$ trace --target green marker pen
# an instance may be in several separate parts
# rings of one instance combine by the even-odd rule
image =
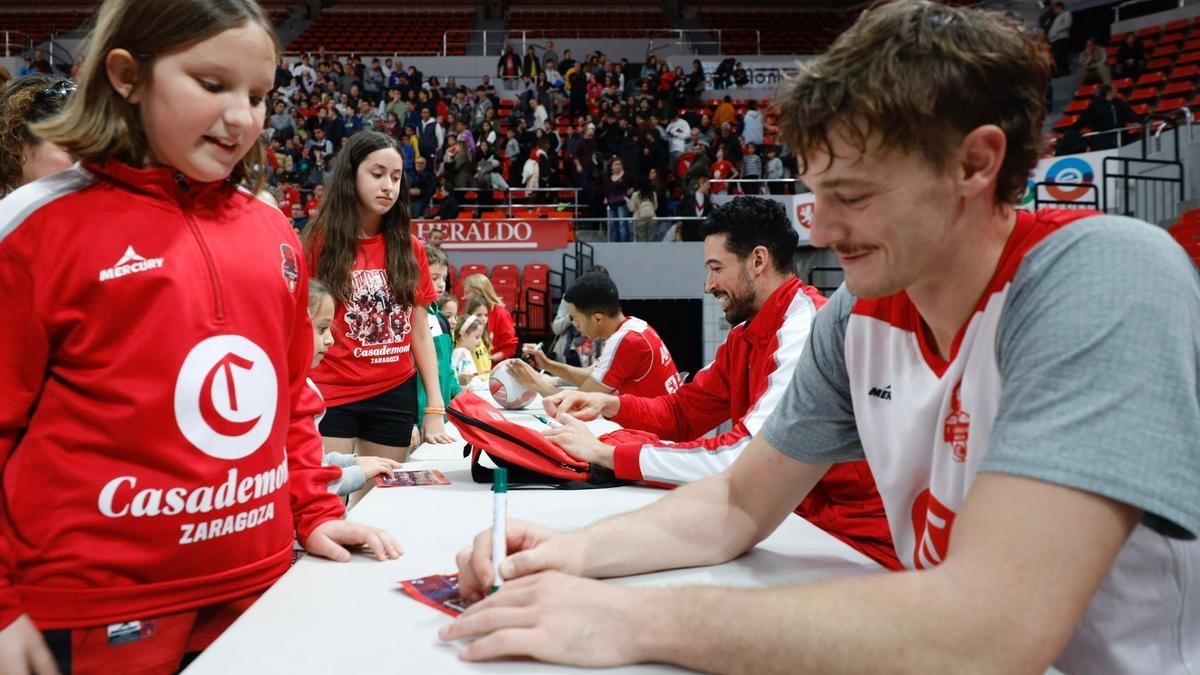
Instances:
[[[507,555],[506,551],[507,485],[507,471],[503,467],[494,469],[493,478],[493,514],[492,537],[492,553],[494,577],[492,592],[497,591],[503,583],[500,572],[500,563]]]

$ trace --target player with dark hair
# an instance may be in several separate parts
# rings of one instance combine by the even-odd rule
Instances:
[[[730,466],[758,433],[786,390],[806,342],[816,313],[826,299],[795,276],[791,261],[799,239],[781,203],[747,195],[715,208],[703,223],[706,277],[705,290],[720,301],[726,318],[734,326],[711,363],[674,393],[655,397],[574,391],[547,399],[547,411],[567,410],[587,418],[603,414],[627,429],[648,432],[640,437],[626,436],[616,445],[603,442],[575,419],[547,435],[572,456],[613,469],[619,478],[677,485],[711,477]],[[795,512],[888,567],[899,568],[882,506],[870,472],[863,461],[834,466]],[[705,434],[725,423],[733,423],[729,431],[711,436]]]
[[[541,375],[523,361],[515,360],[508,368],[520,384],[547,397],[560,391],[554,379],[559,378],[585,392],[618,392],[641,396],[656,396],[673,392],[678,389],[682,382],[669,351],[655,330],[643,320],[623,315],[617,286],[606,273],[589,273],[579,277],[565,293],[564,298],[572,323],[581,334],[593,340],[604,340],[605,347],[599,359],[590,368],[574,367],[550,359],[535,345],[525,345],[524,352],[538,368],[550,374]]]

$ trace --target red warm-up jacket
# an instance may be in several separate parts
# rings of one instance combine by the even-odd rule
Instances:
[[[321,466],[321,444],[313,423],[314,406],[301,404],[313,343],[307,308],[307,276],[297,238],[280,213],[229,182],[197,183],[168,168],[138,169],[114,162],[84,165],[28,185],[0,201],[0,290],[9,318],[0,334],[0,468],[0,628],[27,612],[41,629],[78,628],[157,616],[230,600],[266,588],[290,567],[294,532],[303,542],[319,524],[343,515],[343,505],[326,488],[338,469]]]
[[[752,319],[734,327],[716,353],[715,360],[674,393],[652,398],[622,395],[619,414],[613,418],[622,428],[649,433],[619,432],[614,457],[616,475],[621,478],[676,485],[715,475],[732,464],[761,428],[778,403],[791,380],[802,349],[806,346],[815,314],[826,301],[817,291],[793,277],[773,292]],[[900,569],[882,503],[866,461],[834,464],[795,512],[890,569]],[[729,431],[707,438],[703,435],[727,421],[733,424]]]

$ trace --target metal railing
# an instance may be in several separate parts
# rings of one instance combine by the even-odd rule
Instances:
[[[10,31],[6,30],[1,32],[3,33],[4,55],[6,57],[16,56],[27,49],[25,34],[21,31]],[[31,48],[32,44],[27,46]]]
[[[1101,210],[1098,185],[1090,183],[1060,183],[1052,181],[1043,181],[1036,183],[1034,190],[1034,201],[1035,209],[1052,206],[1058,208]]]
[[[1177,218],[1179,205],[1183,198],[1184,168],[1180,161],[1121,157],[1105,157],[1103,166],[1104,184],[1104,212],[1132,217],[1153,223],[1160,223]]]
[[[786,194],[799,194],[807,192],[795,178],[770,179],[766,178],[732,178],[714,179],[710,177],[710,183],[720,183],[737,185],[748,184],[756,184],[764,186],[767,190],[766,193],[761,192],[749,193],[743,192],[739,194],[726,192],[716,193],[719,194],[738,196],[748,195],[769,194],[781,195]],[[790,186],[793,190],[792,193],[773,193],[769,190],[771,185],[777,185],[785,189]]]
[[[450,37],[465,36],[465,44],[470,44],[472,35],[480,35],[482,39],[482,56],[500,56],[504,46],[519,41],[520,47],[518,56],[523,55],[532,41],[562,39],[647,39],[653,48],[655,40],[664,39],[670,40],[667,44],[688,47],[695,51],[694,46],[716,44],[719,53],[724,53],[724,40],[727,33],[755,33],[756,54],[761,54],[761,32],[756,29],[616,29],[536,29],[514,30],[472,30],[458,29],[448,30],[443,33],[443,47],[440,56],[449,56]],[[717,35],[715,44],[710,38],[713,34]],[[533,42],[534,47],[544,47],[537,42]],[[697,35],[698,39],[692,39],[688,36]],[[494,45],[495,51],[490,51]],[[638,34],[631,37],[631,33]]]
[[[578,188],[528,188],[511,186],[505,190],[498,190],[494,188],[474,187],[455,188],[454,193],[466,193],[475,192],[478,196],[469,202],[476,205],[488,205],[498,209],[502,207],[506,210],[506,217],[513,217],[514,209],[541,208],[562,208],[570,204],[573,213],[578,213],[580,208],[579,194],[582,191]],[[520,200],[528,195],[514,198],[514,192],[529,193],[556,193],[572,192],[571,201],[567,202],[557,201],[545,202],[523,201],[514,201],[514,199]],[[493,192],[505,192],[503,202],[496,203]],[[478,195],[489,195],[489,199],[480,199]]]
[[[1168,9],[1172,9],[1172,7],[1164,7],[1161,5],[1174,5],[1174,8],[1181,8],[1185,5],[1184,0],[1174,0],[1169,3],[1164,3],[1163,0],[1130,0],[1117,6],[1114,11],[1114,22],[1119,22],[1128,19],[1144,16]],[[1133,15],[1129,16],[1132,11]]]

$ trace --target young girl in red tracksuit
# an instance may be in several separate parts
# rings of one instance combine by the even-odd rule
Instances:
[[[325,488],[337,470],[323,466],[311,409],[299,405],[313,349],[307,306],[307,274],[297,239],[282,214],[236,186],[263,124],[277,51],[270,20],[253,0],[107,0],[101,7],[76,94],[61,115],[33,129],[83,161],[72,169],[24,186],[0,202],[0,293],[16,321],[0,333],[0,461],[4,462],[0,492],[0,662],[7,671],[68,672],[176,672],[187,654],[204,648],[291,565],[294,535],[313,553],[345,561],[350,554],[338,544],[368,544],[380,559],[399,555],[394,541],[378,529],[341,520],[344,508]]]
[[[423,437],[435,443],[454,441],[443,429],[444,403],[439,385],[436,351],[426,318],[428,305],[437,299],[422,243],[410,233],[407,186],[398,140],[378,132],[362,131],[348,139],[336,157],[318,219],[304,231],[306,258],[314,275],[328,287],[336,301],[332,329],[334,343],[311,376],[325,398],[327,410],[319,426],[327,451],[405,460],[417,415],[416,370],[420,370],[428,401],[423,422]]]

